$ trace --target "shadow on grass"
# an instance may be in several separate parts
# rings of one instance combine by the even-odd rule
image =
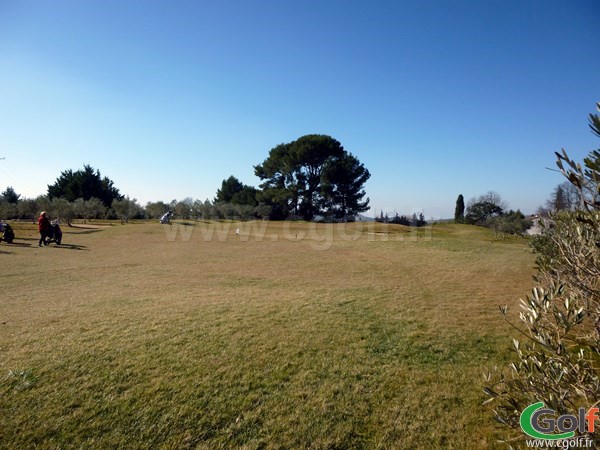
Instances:
[[[17,247],[32,247],[32,245],[28,243],[21,243],[12,241],[14,242],[5,245],[7,245]]]
[[[63,249],[73,250],[86,251],[90,251],[86,246],[71,244],[62,244],[60,245],[49,245],[48,248]]]
[[[51,247],[56,248],[63,248],[73,250],[80,250],[89,251],[87,246],[72,244],[64,244],[58,245],[51,245]],[[36,247],[38,245],[27,243],[14,242],[10,244],[6,244],[8,249],[8,246],[17,247],[23,247],[27,248]],[[39,242],[39,238],[19,238],[19,240],[22,240]],[[84,234],[82,233],[71,233],[74,234]],[[95,231],[97,230],[92,230]]]
[[[99,230],[116,226],[112,223],[106,224],[95,224],[91,223],[89,224],[83,224],[79,225],[73,224],[68,226],[69,229],[84,229],[88,230],[90,229]]]
[[[64,231],[63,234],[71,234],[80,235],[96,233],[102,231],[101,229],[85,229],[85,231]]]

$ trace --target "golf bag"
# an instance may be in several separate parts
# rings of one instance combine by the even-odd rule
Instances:
[[[0,239],[0,241],[4,241],[10,244],[11,243],[13,242],[15,236],[12,227],[8,224],[0,224],[0,227],[2,231],[2,236]]]
[[[58,245],[60,245],[62,240],[62,232],[59,224],[59,220],[57,219],[52,221],[51,222],[51,228],[49,233],[48,234],[48,240],[46,243],[46,245],[53,242],[57,244]]]

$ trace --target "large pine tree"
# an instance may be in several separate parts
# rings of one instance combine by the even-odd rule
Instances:
[[[311,220],[318,215],[332,213],[336,216],[359,213],[368,209],[368,200],[363,201],[364,193],[363,187],[370,174],[354,156],[345,151],[341,143],[328,135],[305,135],[290,143],[278,145],[271,150],[267,159],[261,164],[255,166],[255,173],[263,182],[261,186],[260,200],[273,207],[273,218],[285,218],[291,215],[301,216],[306,220]]]
[[[370,173],[358,159],[350,153],[347,153],[340,158],[334,159],[327,164],[323,174],[322,181],[323,212],[333,218],[338,219],[352,217],[359,213],[367,210],[369,206],[369,199],[363,200],[366,194],[363,187],[366,182],[370,177]]]

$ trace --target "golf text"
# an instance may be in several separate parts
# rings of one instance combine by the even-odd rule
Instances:
[[[592,407],[587,410],[583,407],[579,408],[577,416],[572,414],[567,414],[561,415],[556,418],[556,411],[546,408],[543,402],[539,402],[529,406],[521,413],[520,420],[520,425],[524,433],[536,439],[551,440],[571,439],[577,430],[580,434],[587,433],[594,433],[595,427],[595,422],[599,417],[600,408],[596,407]]]

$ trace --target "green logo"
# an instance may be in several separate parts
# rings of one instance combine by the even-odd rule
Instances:
[[[520,425],[524,433],[536,439],[554,440],[558,440],[571,438],[575,435],[575,431],[586,432],[594,432],[594,423],[598,416],[599,409],[595,406],[586,412],[585,408],[579,408],[578,417],[570,414],[561,415],[557,419],[547,416],[556,414],[555,410],[544,408],[544,402],[538,402],[527,407],[522,413],[520,417]]]

